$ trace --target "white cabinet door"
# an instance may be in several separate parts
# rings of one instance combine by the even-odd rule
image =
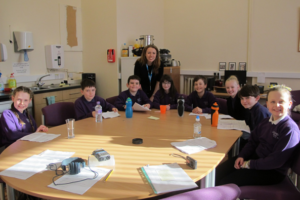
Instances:
[[[120,92],[127,90],[126,84],[127,84],[128,77],[134,74],[134,65],[137,59],[141,57],[121,57],[121,90]]]

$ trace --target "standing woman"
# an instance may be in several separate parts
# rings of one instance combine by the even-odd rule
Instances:
[[[3,144],[6,148],[8,146],[17,140],[25,136],[34,132],[47,132],[48,128],[43,125],[37,128],[36,123],[33,117],[29,114],[27,109],[29,104],[32,100],[33,94],[29,88],[22,86],[20,86],[13,91],[12,98],[13,102],[10,109],[4,111],[0,119],[1,129],[0,137],[1,139],[1,147]]]
[[[143,50],[141,57],[136,61],[134,71],[134,75],[136,75],[140,77],[141,81],[141,87],[142,89],[147,95],[149,99],[153,102],[155,93],[159,90],[159,82],[163,74],[163,68],[161,65],[160,57],[158,49],[155,45],[147,45]]]

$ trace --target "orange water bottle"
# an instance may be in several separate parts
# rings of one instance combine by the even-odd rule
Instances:
[[[211,126],[216,127],[217,127],[218,123],[219,115],[218,109],[219,111],[219,107],[216,101],[212,106],[211,109]]]

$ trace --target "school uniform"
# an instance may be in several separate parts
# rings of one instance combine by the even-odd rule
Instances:
[[[198,95],[197,91],[193,91],[187,98],[185,104],[185,111],[192,111],[194,107],[195,108],[197,107],[201,108],[203,113],[211,113],[211,107],[216,101],[217,103],[216,97],[211,93],[207,91],[205,91],[203,96],[200,98]]]
[[[24,125],[22,125],[17,117],[13,112],[12,110],[5,110],[2,114],[1,119],[0,117],[1,129],[1,146],[8,146],[17,140],[23,137],[36,131],[37,127],[34,119],[30,114],[29,116],[31,120],[31,124],[27,116],[26,111],[25,109],[21,114],[17,109],[16,112],[19,116],[19,117],[24,123]]]
[[[246,123],[249,127],[251,132],[252,131],[254,130],[254,129],[263,119],[268,118],[272,115],[270,114],[269,110],[266,107],[262,105],[258,102],[250,109],[249,108],[249,113],[245,120]]]
[[[174,99],[170,94],[169,92],[168,94],[164,93],[164,97],[162,99],[162,96],[161,91],[157,91],[154,97],[153,103],[152,103],[154,108],[160,109],[160,105],[170,105],[170,109],[176,109],[177,107],[177,101],[179,94],[176,92],[175,96],[174,94]]]
[[[221,179],[218,185],[229,183],[234,183],[239,186],[248,185],[267,185],[276,184],[282,181],[286,175],[291,163],[291,158],[295,150],[299,146],[300,138],[300,132],[296,123],[287,115],[273,122],[271,118],[265,118],[252,132],[249,141],[240,153],[238,157],[242,157],[246,161],[250,160],[250,169],[235,169],[233,166],[235,159],[231,160],[230,159],[226,162],[217,167],[217,179]],[[230,166],[231,171],[227,171],[225,165]],[[225,178],[221,178],[223,173]]]
[[[240,98],[239,98],[237,94],[234,98],[230,97],[227,98],[227,106],[228,114],[237,120],[245,120],[248,113],[247,109],[246,109],[242,106]]]
[[[95,96],[91,101],[87,101],[84,96],[82,96],[75,101],[75,108],[76,120],[85,119],[83,118],[93,117],[92,112],[95,111],[95,106],[96,106],[98,101],[99,101],[102,108],[102,112],[112,111],[113,105],[107,102],[102,98],[98,96]]]
[[[148,104],[150,104],[150,108],[152,105],[152,103],[145,93],[144,91],[140,90],[139,89],[134,97],[130,92],[129,89],[128,90],[121,92],[117,98],[114,104],[117,109],[120,110],[125,110],[124,107],[126,105],[126,101],[128,97],[131,99],[132,103],[133,106],[135,102],[141,105]]]
[[[140,61],[138,59],[135,64],[134,71],[134,75],[138,75],[141,80],[140,82],[142,89],[146,94],[149,99],[152,95],[154,91],[156,85],[160,80],[163,74],[163,66],[161,65],[158,70],[158,72],[156,75],[153,71],[152,66],[148,66],[148,69],[146,65],[142,65]],[[150,75],[150,79],[149,77]],[[151,78],[151,82],[150,80]]]

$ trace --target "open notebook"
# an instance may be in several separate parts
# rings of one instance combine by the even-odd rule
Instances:
[[[195,188],[199,187],[197,185],[186,173],[177,163],[172,163],[174,164],[169,164],[153,166],[145,166],[141,168],[147,180],[151,186],[155,194],[165,193],[169,192],[182,190]]]

